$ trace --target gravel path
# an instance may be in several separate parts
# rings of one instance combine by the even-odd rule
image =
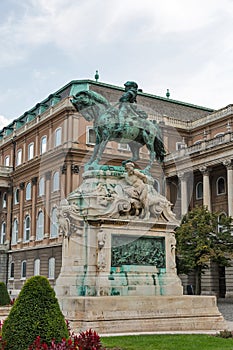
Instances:
[[[232,330],[233,332],[233,300],[231,299],[219,299],[217,304],[220,312],[221,312],[223,316],[227,322],[227,326],[228,330]]]

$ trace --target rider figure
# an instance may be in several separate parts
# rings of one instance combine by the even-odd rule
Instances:
[[[127,117],[130,112],[140,117],[141,118],[145,119],[149,116],[143,111],[138,109],[136,105],[135,104],[137,103],[136,99],[137,95],[138,87],[137,83],[132,81],[128,81],[124,84],[125,88],[125,91],[118,101],[120,102],[119,109],[119,124],[122,125],[125,123]]]

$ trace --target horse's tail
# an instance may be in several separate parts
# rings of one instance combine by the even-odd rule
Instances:
[[[164,148],[164,144],[162,139],[162,135],[160,130],[158,127],[157,132],[157,134],[154,141],[154,149],[156,153],[156,158],[159,162],[163,162],[164,158],[166,153]]]

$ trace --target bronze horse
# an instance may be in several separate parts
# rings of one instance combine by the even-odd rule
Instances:
[[[113,106],[101,95],[92,91],[80,91],[70,100],[78,112],[79,111],[87,121],[93,121],[93,124],[96,136],[96,142],[93,153],[88,163],[86,164],[88,168],[97,169],[103,153],[108,142],[111,141],[128,144],[132,153],[132,158],[123,162],[136,162],[139,158],[139,151],[142,146],[146,145],[149,152],[149,164],[144,170],[149,173],[155,159],[162,163],[165,153],[159,126],[151,121],[141,118],[132,107],[132,104],[127,104],[127,117],[123,123],[119,121],[119,110],[117,106]]]

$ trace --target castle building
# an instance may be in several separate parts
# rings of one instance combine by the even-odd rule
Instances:
[[[95,135],[92,123],[85,120],[74,108],[70,100],[73,95],[82,90],[91,90],[101,94],[116,106],[124,88],[90,80],[76,80],[69,83],[33,107],[0,131],[0,280],[6,282],[12,296],[16,296],[27,278],[40,274],[49,278],[51,285],[55,284],[60,271],[62,258],[62,238],[57,223],[57,214],[60,203],[81,183],[84,166],[92,153],[95,142]],[[161,97],[138,90],[137,104],[148,113],[148,118],[160,125],[167,154],[163,164],[155,164],[152,171],[155,179],[154,187],[173,203],[173,209],[179,219],[196,205],[206,205],[209,209],[222,215],[233,215],[233,133],[232,129],[233,105],[226,106],[218,111],[171,99],[169,95]],[[223,268],[210,264],[210,268],[202,279],[202,294],[214,294],[221,297],[230,297],[233,293],[233,267]],[[109,142],[105,151],[103,160],[104,164],[120,165],[122,160],[130,157],[129,146],[119,143]],[[149,154],[144,146],[141,151],[141,160],[135,165],[143,169]],[[192,284],[192,278],[186,276],[183,280],[185,292],[187,284]]]

